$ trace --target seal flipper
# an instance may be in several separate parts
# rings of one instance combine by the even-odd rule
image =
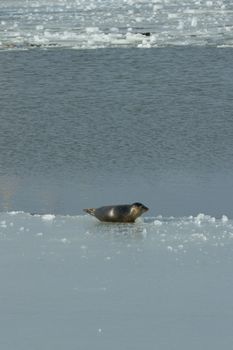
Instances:
[[[89,214],[93,216],[95,216],[95,210],[97,209],[93,208],[87,208],[89,209],[84,209],[82,210]]]

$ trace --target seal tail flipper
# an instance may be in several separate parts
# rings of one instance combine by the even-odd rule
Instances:
[[[85,212],[93,216],[95,216],[95,208],[90,208],[86,209],[83,209]]]

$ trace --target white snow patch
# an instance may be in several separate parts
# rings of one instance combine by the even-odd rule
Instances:
[[[142,234],[143,238],[147,238],[147,230],[145,227],[142,232]]]
[[[7,212],[7,214],[11,215],[24,214],[24,212],[22,211],[10,211],[12,212]]]
[[[63,238],[60,240],[61,242],[67,244],[65,243],[69,243],[69,240],[67,238]]]
[[[204,222],[211,223],[215,223],[216,221],[215,217],[212,217],[208,215],[206,215],[202,213],[201,213],[197,215],[198,216],[194,218],[194,223],[198,225],[199,226]]]
[[[154,220],[154,225],[159,226],[163,225],[161,224],[163,223],[159,220]]]
[[[221,223],[227,223],[228,221],[228,217],[226,215],[222,215],[221,221],[223,222]]]
[[[39,237],[43,236],[43,233],[42,232],[39,232],[35,235]]]
[[[86,33],[91,34],[95,33],[99,33],[100,31],[98,27],[86,27]]]
[[[169,19],[176,18],[177,18],[178,14],[176,13],[169,13],[168,16]]]
[[[51,221],[55,219],[55,215],[51,214],[45,214],[41,216],[42,220],[47,221]]]
[[[158,215],[157,218],[159,220],[160,220],[164,217],[162,215]]]
[[[195,233],[191,235],[193,237],[191,238],[198,239],[203,241],[207,241],[207,237],[202,233],[198,234],[200,233]]]
[[[4,219],[2,222],[1,220],[0,226],[3,228],[7,228],[6,222]]]
[[[196,27],[197,25],[197,18],[195,17],[193,17],[191,21],[191,25],[192,27]]]

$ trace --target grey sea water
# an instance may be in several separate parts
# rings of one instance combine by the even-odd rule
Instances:
[[[151,215],[195,215],[202,212],[220,217],[223,213],[232,217],[232,198],[233,182],[232,177],[233,159],[232,78],[231,49],[201,48],[163,48],[147,50],[127,49],[114,49],[78,51],[74,50],[41,50],[0,52],[0,94],[1,104],[0,157],[0,210],[22,210],[26,212],[69,214],[80,214],[83,207],[115,203],[142,201],[151,208]]]

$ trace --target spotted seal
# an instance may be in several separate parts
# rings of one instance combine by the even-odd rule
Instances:
[[[104,206],[99,208],[95,208],[83,209],[84,211],[100,220],[100,221],[107,222],[131,223],[135,222],[136,219],[145,212],[149,210],[150,209],[140,203],[137,202],[132,204],[116,205]]]

